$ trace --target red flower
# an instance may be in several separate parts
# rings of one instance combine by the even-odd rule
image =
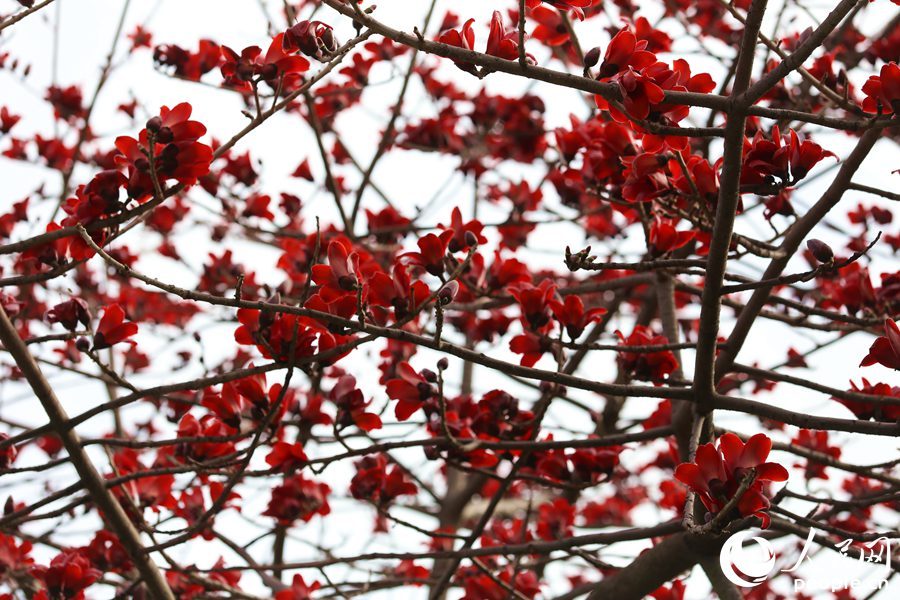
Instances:
[[[312,600],[312,592],[320,588],[320,582],[314,582],[308,586],[300,573],[293,575],[292,582],[290,588],[277,592],[275,596],[275,600]]]
[[[518,45],[518,31],[514,30],[507,31],[503,22],[502,14],[498,11],[494,11],[492,16],[489,35],[485,50],[487,54],[508,60],[518,60],[519,56]],[[452,29],[444,32],[439,36],[438,41],[448,45],[474,51],[475,36],[472,27],[475,19],[469,19],[459,31]],[[454,61],[459,68],[470,73],[476,73],[477,71],[474,65],[465,61]],[[534,58],[528,55],[529,62],[534,64]]]
[[[566,297],[564,303],[557,300],[552,301],[550,305],[554,315],[560,323],[566,330],[568,334],[573,341],[580,337],[587,325],[594,321],[607,312],[605,308],[593,308],[585,311],[584,303],[579,296],[572,294]]]
[[[368,209],[365,210],[370,234],[374,235],[378,242],[386,244],[392,244],[397,242],[413,221],[401,215],[394,207],[389,206],[376,213]]]
[[[670,586],[662,586],[650,594],[650,597],[654,600],[683,600],[685,595],[686,586],[683,580],[679,579],[673,582]]]
[[[119,191],[121,186],[127,184],[127,180],[120,172],[113,170],[107,170],[97,173],[89,183],[78,187],[75,196],[68,198],[62,208],[68,216],[61,222],[65,226],[71,226],[79,223],[85,225],[114,214],[124,209],[124,204],[119,201]],[[84,245],[87,252],[94,253],[80,237],[76,236],[72,241],[72,247],[76,244]]]
[[[12,464],[16,457],[18,452],[16,446],[13,444],[9,444],[0,451],[0,469],[7,469]],[[0,442],[4,442],[9,439],[9,435],[4,433],[0,433]]]
[[[508,60],[518,60],[519,56],[518,43],[519,36],[518,31],[514,30],[507,31],[503,22],[502,14],[498,11],[494,11],[491,19],[489,36],[487,41],[486,50],[487,54]],[[531,64],[535,62],[533,58],[529,57]]]
[[[790,140],[788,145],[789,151],[789,159],[792,181],[795,182],[803,179],[814,166],[823,159],[827,157],[838,158],[835,154],[829,151],[825,150],[818,144],[809,140],[800,141],[798,136],[794,130],[789,130]]]
[[[80,88],[76,85],[63,88],[53,85],[48,88],[46,98],[54,108],[54,113],[56,118],[70,122],[83,117],[86,113],[83,103],[83,96]]]
[[[369,301],[371,305],[393,307],[396,319],[403,319],[413,312],[425,302],[431,294],[427,285],[421,281],[412,281],[406,267],[395,263],[393,270],[393,277],[383,272],[375,273],[369,281]]]
[[[314,178],[311,171],[310,163],[308,157],[300,163],[291,176],[304,179],[313,182]]]
[[[655,29],[647,18],[643,17],[638,17],[634,22],[635,34],[638,40],[642,40],[647,41],[648,45],[645,49],[651,52],[668,52],[671,48],[672,40],[669,35],[662,31]]]
[[[79,323],[86,328],[90,324],[91,318],[88,308],[87,303],[79,298],[73,298],[70,300],[56,305],[46,313],[47,322],[60,324],[69,331],[75,331]]]
[[[242,324],[235,330],[234,338],[238,344],[255,345],[265,358],[275,358],[279,360],[288,360],[292,352],[295,358],[311,355],[316,337],[315,331],[301,324],[297,317],[292,314],[263,312],[252,309],[238,309],[237,314],[238,321]]]
[[[394,411],[398,420],[405,421],[423,405],[425,401],[433,397],[437,392],[433,385],[427,380],[423,374],[418,373],[406,362],[401,362],[397,368],[398,379],[392,379],[386,382],[385,386],[389,398],[398,401]]]
[[[356,379],[350,375],[343,375],[332,389],[329,396],[338,408],[336,422],[339,427],[344,427],[354,424],[362,430],[366,432],[382,428],[382,422],[379,416],[374,413],[366,412],[369,403],[365,401],[363,394],[356,386]]]
[[[94,341],[93,349],[96,350],[107,348],[126,340],[134,335],[138,332],[138,325],[134,323],[125,320],[125,312],[117,303],[109,306],[105,309],[104,314],[100,320],[93,337]]]
[[[152,33],[140,25],[137,25],[133,31],[126,36],[132,41],[132,50],[143,47],[150,49],[152,46]]]
[[[830,457],[836,460],[840,458],[841,454],[841,448],[828,445],[828,432],[823,430],[812,431],[805,429],[800,429],[792,444],[799,447],[806,448]],[[828,479],[829,477],[826,471],[826,465],[813,459],[810,459],[805,463],[805,475],[807,479],[817,478]],[[795,465],[799,467],[804,465]]]
[[[523,323],[534,331],[540,331],[549,322],[551,304],[555,300],[557,286],[548,279],[543,279],[538,287],[526,282],[522,282],[509,289],[509,293],[513,296],[520,305]]]
[[[715,83],[709,74],[703,73],[692,75],[688,62],[682,59],[676,59],[671,68],[660,61],[644,69],[642,73],[653,80],[665,92],[709,93],[715,89]],[[651,108],[651,119],[655,122],[674,127],[689,115],[689,106],[669,103],[655,103]],[[644,152],[658,152],[665,147],[680,151],[687,150],[689,145],[688,136],[668,135],[657,135],[645,133],[643,140]],[[610,111],[614,117],[623,120],[614,108]]]
[[[697,236],[695,231],[677,231],[675,228],[675,222],[669,219],[665,219],[657,216],[651,226],[649,234],[649,245],[651,252],[654,256],[659,256],[680,248],[684,246]]]
[[[330,513],[330,508],[327,497],[331,490],[328,485],[305,479],[302,475],[296,475],[285,479],[283,484],[274,488],[268,507],[262,514],[276,518],[281,525],[290,525],[298,519],[308,522],[317,514],[324,516]]]
[[[452,29],[442,32],[437,40],[444,44],[472,51],[474,50],[475,35],[472,26],[475,20],[470,18],[464,24],[460,30]],[[471,63],[463,61],[454,61],[457,67],[465,71],[472,73],[476,72],[475,66]]]
[[[865,420],[873,419],[882,422],[894,422],[900,420],[900,402],[891,404],[860,401],[837,398],[839,402],[848,408],[858,419]],[[864,377],[860,387],[851,381],[851,391],[866,394],[894,398],[900,400],[900,387],[893,387],[885,383],[872,384]]]
[[[778,127],[774,125],[771,139],[766,138],[762,130],[758,130],[752,140],[744,139],[744,163],[740,181],[743,186],[769,186],[778,181],[785,185],[789,180],[790,147],[786,145]]]
[[[245,200],[246,206],[241,215],[245,217],[256,217],[264,219],[273,220],[275,216],[269,209],[269,205],[271,201],[270,195],[253,194]]]
[[[749,469],[755,469],[755,479],[737,503],[737,511],[742,516],[755,515],[761,519],[763,528],[768,527],[769,517],[764,511],[771,505],[763,490],[763,481],[782,482],[788,479],[788,471],[778,463],[763,462],[768,457],[772,444],[771,438],[762,433],[752,436],[746,444],[735,434],[727,433],[719,438],[717,449],[711,442],[698,447],[694,462],[680,464],[675,471],[675,477],[695,492],[709,511],[714,514],[720,512],[736,493]]]
[[[539,453],[535,468],[538,474],[556,481],[578,485],[589,483],[595,484],[608,477],[619,463],[619,456],[623,448],[618,446],[579,449],[567,454],[566,450],[555,450]]]
[[[9,112],[8,108],[4,106],[5,107],[0,108],[0,133],[5,134],[9,133],[12,128],[20,121],[21,117],[13,114]]]
[[[121,155],[116,156],[116,164],[126,168],[128,177],[127,189],[130,197],[140,200],[154,192],[148,154],[152,151],[156,175],[161,183],[168,179],[174,179],[189,186],[208,173],[213,154],[211,147],[196,141],[206,133],[206,128],[200,122],[189,120],[193,109],[189,103],[181,103],[171,109],[163,106],[158,117],[151,118],[147,123],[147,127],[141,131],[137,140],[127,136],[117,137],[115,144]]]
[[[661,103],[664,99],[665,95],[664,91],[653,78],[643,72],[638,72],[630,68],[617,78],[617,82],[623,97],[623,104],[629,116],[641,120],[646,119],[650,114],[652,105]]]
[[[886,367],[896,370],[900,370],[900,329],[897,324],[891,319],[885,319],[884,324],[885,335],[877,338],[871,346],[867,355],[860,363],[860,367],[869,366],[875,364],[880,364]]]
[[[339,45],[333,33],[333,27],[320,21],[303,20],[294,25],[285,32],[283,42],[286,50],[298,50],[311,57],[321,61],[326,60],[336,52]]]
[[[530,7],[535,7],[542,2],[543,2],[564,10],[584,8],[597,4],[598,0],[527,0],[527,5]]]
[[[408,262],[422,267],[429,273],[436,276],[441,276],[444,271],[444,258],[447,253],[448,245],[450,240],[454,235],[453,231],[448,230],[441,233],[439,236],[432,233],[427,234],[416,242],[421,252],[409,252],[402,255],[402,258],[408,259]]]
[[[4,577],[8,576],[8,571],[24,571],[34,564],[34,560],[29,556],[33,547],[31,542],[24,540],[18,546],[15,538],[11,536],[0,534],[0,572]]]
[[[900,112],[900,67],[895,61],[883,65],[880,71],[880,75],[871,75],[861,89],[867,96],[863,102],[863,109],[868,113]]]
[[[330,300],[346,294],[355,290],[358,280],[357,273],[359,269],[359,255],[354,251],[350,242],[341,238],[331,240],[327,249],[328,265],[314,265],[311,270],[312,280],[323,288],[319,293],[325,293]]]
[[[529,332],[525,332],[512,338],[509,343],[510,350],[516,354],[521,354],[520,365],[527,367],[531,367],[539,361],[544,354],[552,349],[550,343],[545,338],[537,336]]]
[[[285,473],[301,469],[308,462],[308,458],[304,451],[303,445],[297,441],[293,444],[281,441],[277,441],[272,446],[272,451],[266,456],[266,462],[272,467],[280,471]]]
[[[627,72],[629,70],[638,71],[656,62],[656,56],[651,52],[645,50],[648,45],[647,40],[639,40],[629,26],[618,31],[605,51],[604,59],[599,68],[598,78],[602,80],[612,78],[618,74]]]
[[[565,26],[561,14],[556,10],[540,5],[531,10],[530,16],[539,23],[532,33],[533,37],[550,46],[558,46],[566,43],[570,38],[568,30]]]
[[[206,437],[215,438],[228,436],[233,433],[226,425],[215,416],[210,414],[205,415],[199,420],[188,412],[181,419],[178,426],[178,438],[191,438]],[[179,445],[177,454],[191,461],[202,461],[227,455],[234,453],[234,443],[218,441],[208,442],[200,442],[193,440]]]
[[[468,250],[469,247],[475,244],[484,244],[488,240],[482,235],[483,225],[479,220],[472,220],[466,223],[463,223],[460,209],[456,206],[451,213],[451,222],[449,227],[441,225],[447,231],[453,232],[453,236],[448,240],[448,250],[453,253]]]
[[[278,78],[288,75],[303,73],[309,69],[310,64],[308,60],[294,54],[288,54],[285,50],[284,33],[280,33],[273,38],[265,55],[257,45],[244,48],[240,55],[230,48],[222,45],[222,53],[224,61],[221,67],[222,74],[228,84],[241,88],[247,88],[250,81],[265,81],[273,87],[277,86],[276,82]]]
[[[575,508],[565,498],[557,498],[553,501],[539,505],[536,531],[540,538],[547,541],[559,540],[572,537],[575,518]]]
[[[172,68],[175,75],[194,81],[199,81],[202,76],[216,68],[221,63],[221,53],[220,46],[214,42],[207,39],[200,39],[197,52],[191,52],[174,44],[158,45],[154,50],[153,57],[154,61],[161,66]]]
[[[210,388],[204,390],[201,401],[201,405],[215,414],[220,420],[233,429],[239,429],[242,417],[243,401],[241,396],[237,391],[233,383],[224,383],[221,392],[216,392]]]
[[[356,298],[354,294],[345,293],[339,296],[333,293],[328,293],[329,289],[324,289],[327,299],[322,294],[318,293],[310,297],[304,305],[304,308],[336,316],[345,319],[349,319],[356,313],[357,307]],[[321,347],[319,351],[324,351]]]
[[[407,480],[402,469],[397,464],[387,468],[387,460],[384,455],[379,454],[375,456],[367,456],[356,463],[357,472],[351,481],[350,492],[354,498],[368,500],[380,507],[386,507],[398,497],[402,495],[415,495],[418,491],[416,485]]]
[[[424,584],[414,580],[427,580],[429,576],[429,570],[422,566],[418,565],[412,560],[402,560],[394,570],[394,575],[402,579],[407,583],[412,582],[412,585],[419,586]]]
[[[510,595],[510,589],[515,589],[515,596],[531,599],[537,597],[540,592],[540,583],[533,570],[514,569],[513,565],[508,565],[502,570],[489,575],[479,571],[473,571],[462,580],[465,593],[461,600],[506,600]]]
[[[259,410],[264,411],[269,407],[269,398],[267,393],[268,387],[265,373],[258,373],[238,380],[234,383],[234,387],[239,394]],[[252,362],[248,364],[248,368],[253,369],[255,365]]]
[[[678,368],[678,363],[673,352],[669,350],[638,352],[623,350],[618,353],[618,360],[622,369],[636,379],[658,382],[665,379]],[[626,338],[621,332],[615,331],[624,346],[640,346],[663,345],[668,343],[668,339],[661,335],[654,335],[649,328],[637,325],[631,335]]]
[[[93,568],[89,560],[78,550],[66,550],[54,557],[48,567],[35,567],[30,571],[33,576],[42,581],[50,598],[81,600],[84,596],[83,591],[99,579],[102,574],[98,569]]]

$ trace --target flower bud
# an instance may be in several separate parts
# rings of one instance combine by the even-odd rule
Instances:
[[[162,121],[159,116],[155,116],[151,118],[146,122],[146,129],[150,132],[155,133],[159,131],[162,126]]]
[[[429,369],[423,369],[421,372],[422,377],[427,381],[431,383],[436,383],[438,380],[437,376],[434,372]]]
[[[451,280],[444,285],[439,292],[437,298],[441,305],[446,305],[453,301],[459,290],[459,283],[455,280]]]
[[[590,68],[596,65],[599,61],[601,51],[599,47],[595,47],[590,50],[584,55],[583,62],[585,68]]]
[[[464,238],[466,245],[470,247],[478,245],[478,239],[476,235],[471,231],[466,231]]]
[[[449,362],[447,358],[446,357],[442,357],[437,363],[437,368],[442,371],[446,370],[449,366]]]
[[[168,144],[174,140],[174,136],[172,130],[168,127],[163,127],[158,130],[157,135],[157,142],[164,144]]]
[[[90,348],[90,342],[86,337],[81,337],[76,340],[75,346],[79,351],[83,352],[87,352]]]
[[[261,72],[261,76],[263,80],[269,81],[275,79],[278,75],[278,67],[274,64],[268,64],[263,67]]]
[[[814,257],[821,263],[831,263],[834,259],[834,255],[833,251],[829,245],[817,239],[811,239],[807,241],[807,247]]]
[[[425,382],[419,382],[417,385],[417,390],[419,394],[419,398],[423,401],[428,399],[432,396],[433,390],[432,386]]]

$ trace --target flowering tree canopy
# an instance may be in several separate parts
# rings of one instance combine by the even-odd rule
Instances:
[[[900,236],[896,224],[900,166],[900,1],[602,0],[288,0],[171,2],[0,0],[0,501],[0,599],[351,598],[575,599],[794,598],[785,572],[746,588],[736,585],[718,556],[730,535],[756,528],[782,551],[804,551],[801,576],[821,575],[830,559],[866,558],[877,541],[891,575],[900,565],[888,546],[900,520],[900,384]],[[843,590],[802,597],[864,598],[869,592]]]

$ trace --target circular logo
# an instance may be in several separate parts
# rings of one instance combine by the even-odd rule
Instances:
[[[757,536],[753,536],[750,531],[740,531],[728,538],[720,552],[720,565],[726,578],[737,586],[748,588],[757,586],[767,579],[775,567],[776,557],[774,550],[768,540]],[[752,543],[745,548],[744,545],[749,539]]]

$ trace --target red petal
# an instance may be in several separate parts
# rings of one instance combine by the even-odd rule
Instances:
[[[745,446],[738,466],[743,467],[753,467],[765,461],[771,450],[772,444],[772,440],[764,434],[760,433],[751,437]]]
[[[770,463],[763,463],[756,466],[756,476],[758,480],[772,481],[777,482],[782,482],[787,480],[789,476],[788,472],[781,464],[769,462]]]

